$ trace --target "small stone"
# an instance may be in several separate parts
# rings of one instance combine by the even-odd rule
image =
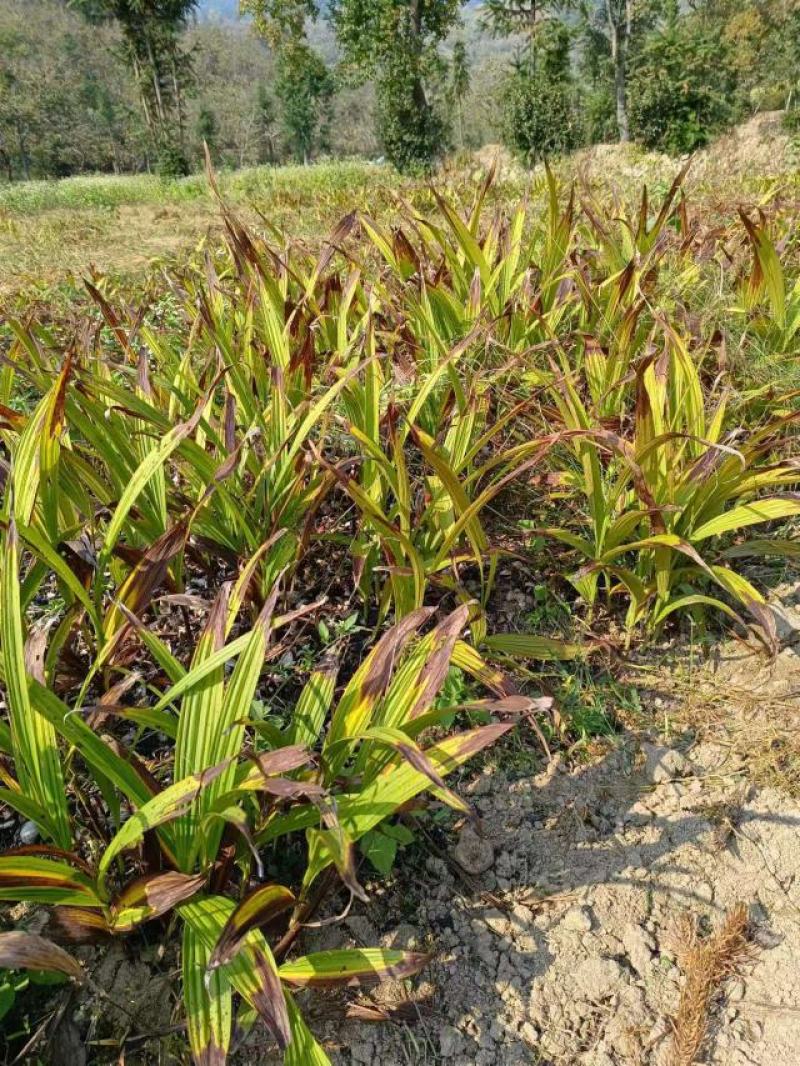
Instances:
[[[491,843],[479,836],[471,825],[466,825],[461,831],[459,838],[454,850],[454,857],[461,867],[469,874],[478,875],[487,871],[494,864],[494,849]]]
[[[594,1051],[589,1053],[581,1058],[581,1066],[614,1066],[614,1061],[604,1049],[599,1048]]]
[[[527,1021],[522,1023],[519,1031],[522,1039],[531,1047],[535,1046],[539,1040],[539,1032],[534,1025]]]
[[[627,926],[622,935],[622,941],[632,967],[641,977],[645,977],[651,969],[654,949],[655,945],[652,939],[641,926],[632,924]]]
[[[20,842],[24,845],[30,845],[36,842],[40,835],[38,826],[32,821],[28,820],[23,823],[19,831]]]
[[[590,916],[586,909],[579,907],[571,907],[564,916],[559,927],[564,930],[583,933],[591,931],[592,923]]]
[[[642,751],[645,755],[646,761],[644,773],[647,779],[655,784],[666,783],[687,775],[691,772],[691,766],[687,759],[679,751],[663,746],[651,744],[642,744]]]
[[[511,930],[511,924],[507,916],[497,909],[493,908],[486,911],[483,916],[485,923],[493,933],[499,936],[508,936]]]
[[[420,943],[420,934],[418,929],[409,923],[401,923],[387,938],[383,938],[387,941],[387,946],[392,949],[409,950],[419,947]]]
[[[485,796],[493,790],[493,784],[491,775],[487,774],[481,774],[474,782],[469,790],[470,794],[477,797]]]
[[[600,957],[588,959],[576,968],[574,975],[574,980],[579,994],[586,1000],[594,1003],[611,997],[623,981],[624,975],[622,968],[613,960]]]
[[[529,926],[532,922],[534,917],[533,912],[527,907],[521,904],[515,903],[512,908],[512,916],[519,927],[522,928]]]
[[[463,1041],[461,1033],[455,1028],[449,1025],[445,1025],[440,1029],[439,1036],[439,1049],[441,1057],[453,1057],[460,1053]]]
[[[480,935],[475,943],[474,951],[477,956],[492,972],[496,971],[499,959],[499,955],[495,948],[495,942],[488,932]]]
[[[446,862],[436,856],[428,856],[425,863],[426,869],[431,875],[437,878],[442,879],[446,878],[448,874],[448,868]]]
[[[745,987],[744,982],[740,979],[736,979],[730,984],[727,996],[729,1002],[739,1002],[744,999],[745,991]]]

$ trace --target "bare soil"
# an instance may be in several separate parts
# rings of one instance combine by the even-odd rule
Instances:
[[[711,989],[699,1060],[713,1066],[789,1066],[800,1061],[800,802],[795,791],[800,685],[800,660],[793,642],[800,620],[797,588],[783,590],[782,630],[789,644],[772,662],[733,640],[687,674],[685,665],[660,670],[645,694],[649,719],[666,723],[669,734],[626,735],[590,764],[571,768],[558,756],[539,775],[511,779],[497,769],[481,772],[466,788],[479,817],[478,833],[467,823],[445,848],[422,846],[407,854],[392,883],[373,886],[373,905],[339,925],[307,934],[305,948],[377,944],[428,949],[434,961],[416,982],[385,986],[370,997],[307,1003],[338,1066],[440,1063],[444,1066],[680,1066],[673,1025],[686,982],[677,930],[689,926],[708,937],[741,902],[748,908],[750,951],[732,977]],[[341,1021],[346,1004],[373,1004],[395,1015],[393,1022],[375,1026]]]

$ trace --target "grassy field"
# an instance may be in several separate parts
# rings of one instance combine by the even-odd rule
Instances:
[[[790,174],[754,179],[723,154],[699,160],[695,177],[665,158],[606,148],[531,174],[466,159],[423,183],[358,163],[220,175],[218,203],[205,179],[97,178],[2,189],[4,296],[10,311],[1,333],[0,434],[3,481],[0,560],[0,666],[6,698],[0,722],[2,838],[0,901],[49,906],[54,940],[75,944],[127,937],[134,953],[155,936],[154,972],[179,990],[174,1011],[134,1023],[151,1052],[222,1064],[233,1042],[233,1009],[260,1016],[287,1066],[325,1066],[329,1054],[304,1021],[307,989],[411,977],[428,963],[421,952],[370,945],[303,954],[302,927],[368,899],[364,885],[397,870],[402,851],[442,837],[470,809],[458,789],[467,762],[491,758],[523,777],[556,748],[579,757],[644,714],[636,690],[620,680],[619,664],[669,640],[703,652],[732,631],[753,655],[777,655],[782,637],[769,601],[773,586],[791,579],[797,565],[800,284],[796,182]],[[74,957],[34,936],[23,913],[19,934],[0,933],[0,967],[56,970],[81,985],[103,953]],[[95,1062],[118,1061],[128,1035],[101,1010]],[[37,1026],[20,985],[13,1040],[19,1049]],[[17,979],[0,973],[0,990],[13,1004]],[[41,848],[15,850],[32,835]]]
[[[148,175],[79,177],[50,182],[31,182],[0,186],[0,291],[7,296],[20,291],[33,293],[65,281],[87,269],[89,262],[102,271],[126,275],[141,273],[151,261],[164,259],[189,248],[220,229],[219,212],[204,174],[169,182]],[[385,169],[360,163],[340,163],[310,167],[257,168],[219,175],[220,189],[229,201],[242,207],[253,221],[263,212],[273,223],[299,236],[313,236],[334,222],[345,206],[379,209],[397,189],[397,183]]]
[[[99,272],[125,278],[140,276],[149,268],[190,252],[221,230],[220,212],[203,173],[167,182],[151,175],[94,176],[0,185],[0,297],[11,303],[18,294],[25,300],[51,297],[63,303],[92,264]],[[308,167],[254,168],[219,174],[220,192],[250,224],[260,227],[265,220],[294,239],[317,241],[347,212],[357,209],[381,218],[396,211],[398,198],[408,198],[425,210],[432,202],[424,181],[401,180],[388,168],[355,161],[324,163]],[[775,121],[762,116],[696,159],[685,185],[710,218],[722,206],[721,219],[737,201],[754,203],[774,195],[775,188],[796,187],[788,146]],[[666,193],[681,162],[630,147],[609,146],[585,152],[556,166],[561,181],[576,178],[624,200],[636,199],[645,182],[654,196]],[[436,178],[442,188],[478,183],[497,150],[490,147],[473,160],[466,157],[446,167]],[[514,166],[501,151],[500,171],[493,198],[513,202],[529,190],[532,177]]]

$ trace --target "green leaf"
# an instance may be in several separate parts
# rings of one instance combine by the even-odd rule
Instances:
[[[311,1033],[295,1003],[290,993],[286,992],[285,997],[291,1033],[291,1042],[284,1055],[284,1066],[331,1066],[330,1059]]]
[[[37,902],[55,905],[70,905],[99,908],[103,905],[90,878],[66,862],[32,855],[11,855],[0,856],[0,900]]]
[[[196,1066],[224,1066],[230,1046],[232,1023],[232,1002],[230,982],[224,973],[215,972],[207,977],[208,952],[205,943],[190,924],[184,924],[183,931],[182,966],[183,980],[183,997],[186,1014],[189,1042]]]
[[[696,541],[738,530],[756,524],[800,515],[800,497],[768,497],[735,507],[701,525],[693,532],[692,539]]]
[[[539,661],[567,661],[585,657],[588,650],[579,645],[553,638],[549,638],[527,633],[501,633],[488,636],[484,643],[489,650],[515,657],[533,659]]]
[[[254,929],[248,933],[245,943],[228,964],[212,972],[225,975],[235,990],[252,1006],[257,1010],[283,1049],[293,1038],[294,1028],[290,1026],[290,1005],[281,988],[276,965],[269,946],[260,931]],[[198,898],[180,906],[179,913],[202,941],[204,949],[210,956],[235,908],[234,901],[220,896],[211,896],[204,898]]]
[[[381,875],[387,876],[392,872],[398,849],[398,842],[380,830],[376,829],[365,834],[359,842],[359,848],[362,853],[372,864]]]
[[[0,580],[0,638],[2,642],[2,666],[10,717],[15,768],[24,792],[49,814],[47,823],[39,827],[62,848],[70,848],[71,830],[66,801],[66,794],[55,730],[50,722],[31,704],[25,660],[23,624],[21,612],[19,570],[19,541],[15,524],[11,519],[6,533]]]
[[[279,970],[281,980],[295,987],[334,987],[342,985],[373,984],[385,979],[401,980],[418,972],[429,962],[429,955],[393,949],[364,948],[322,951],[310,954],[283,964]]]
[[[16,998],[16,994],[14,986],[8,980],[0,980],[0,1022],[5,1017],[12,1008]]]

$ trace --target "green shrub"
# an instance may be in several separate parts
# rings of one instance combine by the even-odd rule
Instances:
[[[506,85],[504,113],[505,138],[509,146],[528,165],[537,160],[572,150],[580,143],[581,133],[569,71],[569,36],[562,23],[550,27],[547,33],[541,34],[537,44],[530,54],[518,60]]]
[[[445,123],[426,96],[423,87],[412,66],[407,66],[402,55],[398,61],[388,64],[378,83],[377,98],[377,117],[379,141],[388,160],[403,173],[416,173],[428,171],[447,146],[447,132]]]
[[[673,154],[683,154],[706,144],[712,135],[736,119],[738,111],[735,78],[724,42],[693,20],[673,21],[646,40],[635,62],[628,84],[629,117],[633,138],[648,148],[661,150]]]
[[[528,164],[549,156],[567,152],[575,148],[580,140],[580,130],[569,87],[562,82],[553,82],[546,73],[534,71],[528,64],[514,72],[506,88],[504,121],[506,141],[515,153]]]
[[[160,147],[156,159],[156,172],[162,178],[171,179],[185,177],[189,174],[189,166],[183,147],[174,142],[167,142]]]
[[[588,144],[607,143],[617,141],[619,136],[613,93],[609,85],[595,86],[581,96],[580,104],[583,122],[583,129],[585,140]]]

